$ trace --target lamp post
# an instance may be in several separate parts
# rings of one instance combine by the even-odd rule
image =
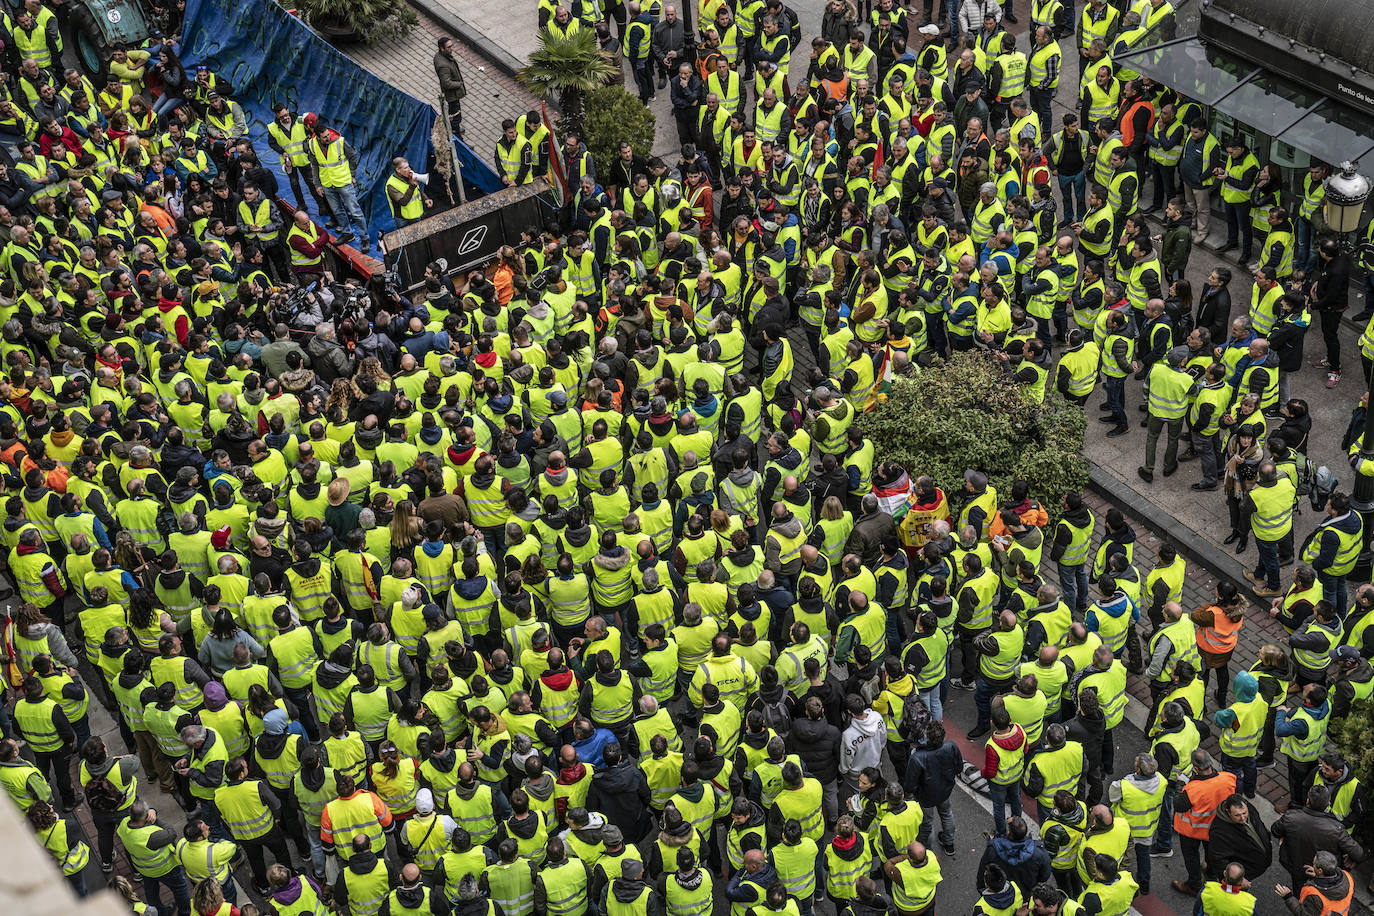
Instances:
[[[1343,238],[1358,229],[1364,205],[1371,193],[1371,181],[1357,172],[1354,165],[1348,161],[1341,164],[1325,181],[1326,193],[1323,214],[1326,222]],[[1374,564],[1374,554],[1370,550],[1374,524],[1374,475],[1356,472],[1352,495],[1352,507],[1363,519],[1362,549],[1351,577],[1356,582],[1368,581]],[[1364,430],[1360,445],[1359,457],[1367,467],[1374,469],[1374,374],[1366,380],[1367,390]]]

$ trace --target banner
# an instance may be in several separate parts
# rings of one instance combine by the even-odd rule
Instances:
[[[405,156],[417,171],[427,170],[435,111],[431,106],[389,85],[349,59],[276,3],[235,0],[187,0],[180,56],[190,74],[201,63],[232,84],[233,96],[250,118],[249,136],[265,165],[277,171],[282,188],[288,185],[279,170],[278,156],[270,150],[267,133],[274,103],[285,103],[299,116],[312,111],[351,144],[358,154],[357,180],[360,202],[373,232],[390,230],[394,225],[384,188],[394,156]],[[480,169],[466,163],[469,180],[482,187]]]

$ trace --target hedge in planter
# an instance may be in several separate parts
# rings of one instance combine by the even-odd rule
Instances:
[[[1363,786],[1374,784],[1374,741],[1369,740],[1374,731],[1374,699],[1353,702],[1349,713],[1341,718],[1332,718],[1329,729],[1330,737]],[[1358,840],[1366,844],[1374,842],[1374,823],[1367,817],[1363,823],[1356,823],[1353,832]]]
[[[604,86],[587,95],[583,138],[596,163],[609,163],[617,159],[620,142],[626,141],[630,143],[635,154],[646,158],[651,154],[655,137],[655,117],[637,96],[618,86]]]
[[[1031,494],[1056,518],[1065,492],[1081,489],[1088,480],[1087,462],[1081,454],[1086,421],[1082,407],[1067,402],[1055,391],[1038,408],[1027,403],[1013,384],[1004,365],[987,352],[956,353],[913,379],[895,379],[888,400],[856,420],[856,427],[875,444],[876,461],[896,461],[914,476],[930,475],[957,506],[965,469],[984,471],[1001,496],[1008,493],[1012,479],[1025,478],[1030,484]]]

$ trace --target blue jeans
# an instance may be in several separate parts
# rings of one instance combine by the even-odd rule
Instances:
[[[1085,170],[1073,175],[1059,174],[1058,179],[1059,186],[1064,203],[1064,220],[1071,222],[1081,219],[1087,212],[1086,200],[1087,178]]]
[[[1151,850],[1162,853],[1168,851],[1172,848],[1173,834],[1172,820],[1173,812],[1173,801],[1178,789],[1177,784],[1171,781],[1167,783],[1161,807],[1159,820]]]
[[[1257,771],[1256,756],[1252,755],[1244,758],[1236,758],[1222,752],[1220,759],[1223,769],[1234,774],[1240,784],[1243,794],[1248,798],[1254,798],[1256,791]]]
[[[169,873],[160,877],[142,876],[145,902],[160,903],[161,899],[160,887],[165,886],[172,892],[176,904],[178,916],[191,916],[192,910],[187,879],[183,868],[179,865]]]
[[[1277,589],[1280,584],[1279,541],[1269,541],[1256,537],[1256,544],[1258,556],[1254,574],[1257,577],[1264,575],[1268,589]]]
[[[1135,840],[1133,844],[1135,851],[1136,867],[1135,876],[1138,883],[1143,886],[1148,885],[1151,877],[1151,842],[1147,840]]]
[[[994,683],[981,676],[977,680],[974,693],[974,700],[977,711],[977,721],[976,728],[981,729],[990,727],[991,702],[993,698],[1008,691],[1005,683]]]
[[[1253,240],[1253,227],[1251,221],[1251,204],[1247,201],[1242,203],[1234,203],[1224,202],[1224,210],[1227,226],[1226,245],[1240,245],[1242,262],[1247,261],[1251,256]]]
[[[989,781],[990,795],[993,807],[994,831],[995,836],[1006,836],[1006,809],[1009,805],[1013,816],[1021,816],[1022,812],[1020,782],[1009,785],[1001,785]]]
[[[925,703],[933,721],[943,722],[943,706],[941,698],[941,687],[938,685],[930,690],[920,692],[921,699]]]
[[[1312,244],[1315,236],[1314,227],[1310,220],[1300,219],[1296,221],[1295,234],[1295,250],[1293,266],[1297,270],[1301,270],[1310,275],[1318,265],[1318,249]]]
[[[1335,607],[1339,615],[1343,618],[1346,612],[1348,599],[1347,592],[1347,580],[1345,576],[1336,576],[1318,571],[1317,575],[1322,587],[1323,598]]]
[[[1103,382],[1107,405],[1118,428],[1129,427],[1125,406],[1125,378],[1106,377]]]
[[[929,845],[930,834],[933,828],[933,816],[929,813],[932,809],[938,814],[940,821],[939,841],[943,844],[952,844],[955,836],[955,822],[950,800],[946,800],[932,807],[924,807],[925,813],[921,827],[918,831],[918,838],[924,845]]]
[[[165,93],[158,98],[152,107],[153,113],[160,118],[164,118],[185,102],[184,98],[173,96]]]
[[[1085,605],[1089,596],[1089,578],[1086,563],[1075,566],[1069,566],[1061,563],[1058,568],[1061,598],[1071,611]]]
[[[335,217],[339,222],[342,232],[348,232],[355,225],[358,238],[368,245],[368,229],[359,202],[355,184],[339,187],[324,186],[325,198]]]
[[[960,34],[958,19],[959,12],[961,4],[961,0],[946,0],[946,13],[948,21],[949,33],[949,39],[952,41],[957,41]]]
[[[322,877],[326,874],[326,859],[319,828],[307,824],[306,836],[310,849],[310,858],[316,875]]]

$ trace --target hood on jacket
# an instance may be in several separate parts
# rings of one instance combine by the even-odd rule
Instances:
[[[1258,681],[1249,671],[1242,671],[1235,675],[1232,686],[1232,691],[1237,701],[1242,702],[1248,702],[1254,699],[1258,692]]]
[[[456,580],[453,587],[459,596],[465,599],[477,599],[488,587],[488,578],[480,574],[470,579],[460,579]]]
[[[797,537],[802,533],[802,525],[799,519],[793,514],[789,514],[787,518],[772,525],[770,529],[776,531],[783,536],[790,539]]]
[[[1016,895],[1016,885],[1008,879],[1000,891],[994,892],[985,887],[980,893],[980,897],[987,902],[987,906],[993,910],[1006,910],[1013,906]]]
[[[626,567],[632,558],[630,553],[623,545],[616,545],[608,550],[601,552],[594,556],[592,562],[599,568],[610,572],[618,571]]]
[[[644,880],[636,880],[632,881],[623,877],[617,877],[611,882],[610,891],[615,900],[623,904],[632,904],[640,895],[646,886]]]
[[[546,671],[539,679],[542,684],[551,690],[562,691],[572,686],[575,681],[575,676],[571,669],[565,668],[559,671]]]
[[[530,796],[542,802],[552,797],[556,786],[556,781],[550,772],[545,771],[535,780],[526,779],[522,787]]]
[[[318,668],[318,679],[321,686],[330,689],[337,687],[344,683],[352,674],[351,669],[337,664],[327,659]]]
[[[995,837],[992,841],[993,848],[998,858],[1009,865],[1016,866],[1028,861],[1033,855],[1035,851],[1034,840],[1028,836],[1019,841],[1013,841],[1006,837]]]

